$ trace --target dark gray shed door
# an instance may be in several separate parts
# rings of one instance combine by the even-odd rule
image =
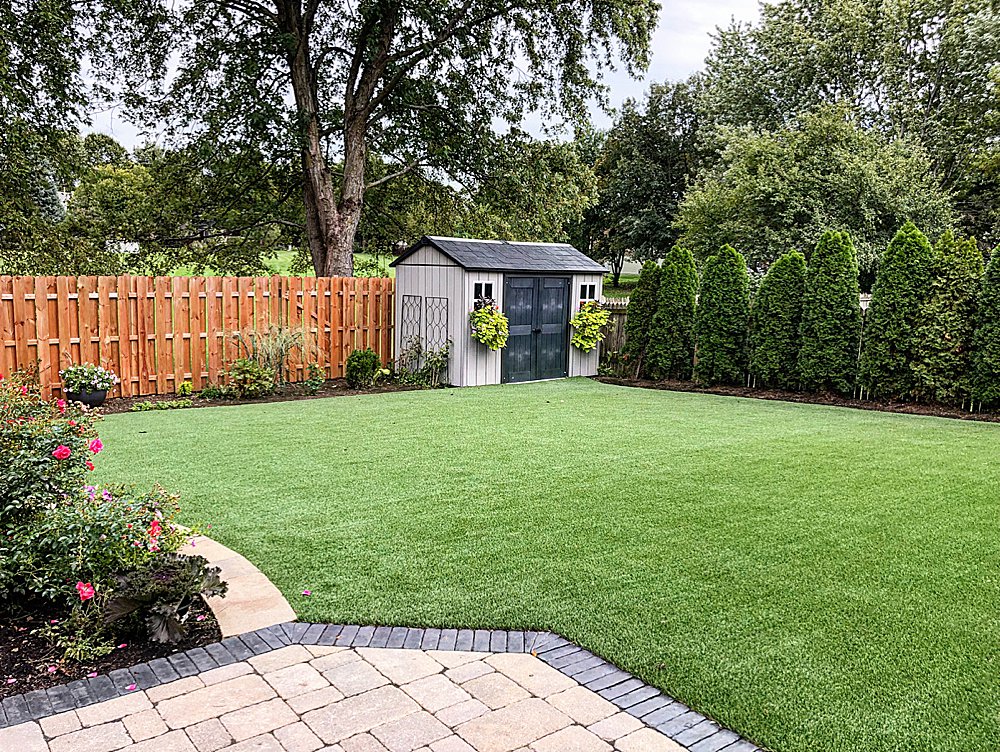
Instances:
[[[506,383],[564,377],[568,375],[568,341],[569,277],[520,277],[507,275],[505,283],[504,300],[504,312],[509,321],[509,338],[501,359],[502,381]]]

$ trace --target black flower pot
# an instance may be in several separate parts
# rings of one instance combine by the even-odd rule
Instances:
[[[66,392],[65,396],[68,401],[75,402],[79,402],[89,407],[93,408],[100,407],[105,402],[107,395],[107,390],[97,390],[99,391],[70,392]]]

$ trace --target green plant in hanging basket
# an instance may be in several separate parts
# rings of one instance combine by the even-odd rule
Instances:
[[[508,337],[508,319],[493,302],[493,301],[478,301],[476,306],[469,314],[472,338],[481,343],[492,350],[499,350],[506,345]]]
[[[572,345],[585,352],[592,351],[604,338],[603,328],[608,321],[611,314],[596,301],[587,301],[581,305],[580,309],[570,321],[574,331],[571,341]]]

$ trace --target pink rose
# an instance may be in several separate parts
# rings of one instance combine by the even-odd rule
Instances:
[[[103,444],[99,438],[93,438],[89,443],[89,448],[92,453],[96,454],[100,452],[103,448]]]
[[[65,413],[67,404],[64,399],[58,399],[56,403],[57,407],[61,413]]]
[[[52,453],[53,457],[58,460],[64,460],[70,457],[71,453],[71,449],[64,445],[59,445]]]
[[[80,581],[76,585],[76,589],[79,595],[81,601],[86,601],[94,597],[95,593],[95,590],[91,584]]]

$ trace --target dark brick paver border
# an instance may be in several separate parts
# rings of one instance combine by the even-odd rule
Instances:
[[[612,664],[559,635],[549,632],[526,631],[385,627],[290,622],[261,629],[215,643],[98,676],[6,698],[0,702],[0,728],[20,724],[111,699],[230,664],[294,644],[329,646],[473,651],[491,653],[530,653],[646,724],[694,752],[761,752],[761,748]]]

